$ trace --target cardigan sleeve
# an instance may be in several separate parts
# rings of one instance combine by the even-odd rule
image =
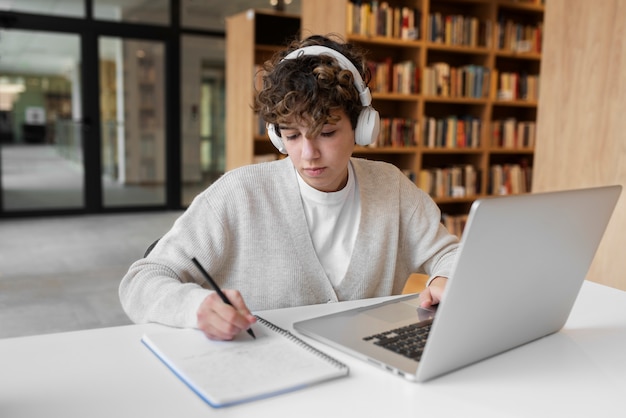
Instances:
[[[441,222],[441,211],[434,201],[424,191],[413,187],[413,197],[402,203],[412,206],[413,210],[408,222],[408,228],[410,232],[406,234],[407,246],[411,258],[415,264],[413,269],[418,268],[418,272],[422,272],[429,275],[427,287],[436,276],[450,277],[455,262],[459,247],[458,237],[450,233]]]
[[[207,266],[213,254],[212,249],[221,247],[220,237],[223,233],[220,222],[207,222],[211,217],[211,208],[207,205],[205,196],[200,194],[181,217],[177,219],[173,226],[159,241],[147,256],[133,263],[120,283],[119,294],[121,305],[131,320],[136,323],[156,322],[171,326],[184,327],[197,327],[197,311],[201,303],[212,291],[202,287],[202,281],[191,258],[197,255],[202,264]]]

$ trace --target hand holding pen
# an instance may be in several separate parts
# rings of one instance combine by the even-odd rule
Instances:
[[[240,293],[235,290],[230,290],[222,291],[217,284],[194,256],[192,261],[215,292],[209,296],[204,300],[197,313],[198,319],[198,326],[208,337],[213,339],[228,340],[234,338],[237,333],[244,329],[254,338],[256,338],[250,326],[257,320],[250,312],[246,306]],[[229,296],[225,295],[228,291]]]

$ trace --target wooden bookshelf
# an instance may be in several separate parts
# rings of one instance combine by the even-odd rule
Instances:
[[[255,90],[254,81],[260,65],[267,60],[277,51],[284,48],[290,41],[298,37],[300,25],[300,16],[267,10],[249,10],[226,18],[226,90],[227,94],[226,115],[226,170],[253,163],[263,158],[274,159],[280,156],[269,140],[252,108]]]
[[[360,13],[355,13],[357,5],[347,0],[302,0],[302,36],[333,33],[366,49],[371,62],[397,64],[408,62],[418,71],[416,91],[398,91],[378,88],[379,77],[374,78],[373,104],[383,118],[400,118],[418,122],[415,144],[389,145],[356,148],[355,155],[387,161],[396,165],[413,178],[419,186],[427,188],[426,178],[445,179],[429,191],[450,221],[461,225],[472,201],[481,196],[530,191],[536,132],[538,78],[541,56],[544,4],[539,1],[479,0],[390,0],[386,2],[392,10],[406,8],[414,13],[415,29],[382,32],[390,23],[357,25],[372,14],[362,9],[365,4],[371,8],[372,2],[360,1]],[[462,179],[459,185],[448,187],[444,185],[458,178]],[[511,175],[519,179],[514,185],[506,177]],[[382,15],[382,2],[378,1],[378,13]],[[460,126],[464,128],[465,135],[458,134]],[[495,182],[502,177],[502,185]]]

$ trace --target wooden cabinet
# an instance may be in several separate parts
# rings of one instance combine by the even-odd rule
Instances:
[[[249,10],[226,18],[226,90],[227,94],[226,113],[226,169],[228,170],[267,158],[271,159],[278,158],[278,154],[266,134],[262,123],[252,110],[255,89],[254,82],[258,77],[261,64],[267,60],[277,51],[282,49],[292,40],[297,38],[300,26],[300,16],[270,11]]]
[[[302,35],[335,33],[367,50],[372,76],[373,105],[380,113],[384,125],[378,146],[357,148],[355,155],[387,161],[398,166],[433,196],[444,212],[444,220],[453,232],[460,233],[471,202],[481,196],[529,192],[533,162],[544,5],[535,1],[480,0],[403,0],[383,2],[336,0],[302,0]]]

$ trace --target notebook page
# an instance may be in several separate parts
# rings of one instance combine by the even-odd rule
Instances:
[[[318,382],[348,374],[348,369],[343,365],[322,355],[309,346],[302,343],[291,334],[283,334],[265,326],[260,321],[254,328],[256,340],[241,332],[234,341],[214,341],[207,339],[201,331],[192,329],[180,329],[145,335],[142,340],[157,356],[195,392],[213,406],[222,406],[269,396],[303,387]]]

